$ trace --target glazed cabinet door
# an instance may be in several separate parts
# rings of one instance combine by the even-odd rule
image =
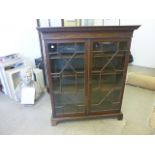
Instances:
[[[55,41],[50,41],[46,44],[46,48],[47,54],[49,71],[48,76],[49,74],[49,79],[50,91],[53,102],[53,110],[54,116],[58,117],[59,116],[65,117],[66,116],[73,116],[79,114],[84,114],[86,110],[86,78],[86,42],[82,41],[57,41],[53,40]]]
[[[89,91],[90,99],[89,111],[90,113],[103,112],[108,111],[119,110],[121,105],[121,100],[124,82],[125,74],[126,69],[125,64],[128,58],[127,59],[129,52],[128,54],[129,41],[108,41],[103,40],[99,41],[92,41],[91,43],[90,58],[89,82],[90,86],[90,93]]]

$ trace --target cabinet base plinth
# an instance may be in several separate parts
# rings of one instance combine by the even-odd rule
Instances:
[[[53,120],[52,118],[51,122],[52,126],[56,126],[58,124],[58,120]]]
[[[123,120],[123,113],[122,113],[116,118],[119,120]]]
[[[84,116],[80,116],[76,117],[78,116],[72,117],[62,117],[52,118],[51,121],[52,126],[56,126],[59,122],[69,121],[70,120],[71,121],[72,120],[76,121],[74,120],[90,119],[94,119],[105,118],[111,118],[115,117],[119,120],[122,120],[123,118],[123,113],[121,112],[119,113],[108,114],[98,115],[94,115]]]

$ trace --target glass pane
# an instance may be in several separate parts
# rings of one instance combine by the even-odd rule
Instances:
[[[92,82],[91,103],[91,111],[100,111],[118,109],[120,104],[120,98],[122,86],[122,79],[124,70],[124,66],[125,54],[127,51],[127,42],[94,42],[93,45],[93,49],[92,54],[93,52],[92,63]]]
[[[85,49],[85,47],[84,43],[58,43],[60,44],[54,43],[50,43],[49,42],[48,47],[49,54],[59,54],[57,53],[62,54],[73,54],[76,50],[76,53],[84,53]]]
[[[70,114],[80,112],[84,112],[85,110],[85,100],[84,95],[85,97],[85,90],[84,92],[85,85],[84,81],[85,77],[84,74],[85,58],[84,60],[85,54],[85,44],[83,43],[49,43],[48,46],[49,55],[51,68],[51,74],[53,86],[53,91],[56,114],[57,115]]]

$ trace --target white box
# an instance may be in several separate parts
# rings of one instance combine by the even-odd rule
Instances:
[[[20,73],[21,71],[26,69],[28,67],[22,67],[20,68],[8,70],[6,72],[8,84],[9,86],[10,94],[9,96],[15,100],[17,100],[15,92],[16,88],[20,82]],[[40,89],[42,90],[39,90],[43,92],[45,87],[44,82],[43,75],[43,71],[40,69],[36,69],[38,68],[34,69],[33,70],[34,74],[35,72],[36,78],[36,82],[37,86],[36,89]]]

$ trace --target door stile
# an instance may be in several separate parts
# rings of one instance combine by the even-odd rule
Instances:
[[[92,43],[90,39],[88,41],[89,52],[88,50],[88,81],[87,79],[88,83],[88,88],[87,86],[88,90],[88,103],[87,110],[88,108],[87,113],[89,115],[91,111],[91,97],[92,93],[91,95],[92,83],[92,75],[91,77],[92,69]]]
[[[120,101],[121,105],[120,103],[120,109],[121,109],[123,97],[125,86],[127,73],[129,60],[130,51],[131,45],[131,39],[128,40],[127,51],[125,55],[124,68],[123,76],[122,79],[123,79],[122,84],[122,90],[120,96]]]
[[[89,62],[88,58],[89,54],[89,44],[86,40],[85,44],[85,48],[86,46],[85,51],[85,70],[84,68],[85,72],[85,85],[84,83],[85,89],[85,115],[88,115],[88,111],[89,97],[88,92],[89,94],[88,85],[88,74]]]

